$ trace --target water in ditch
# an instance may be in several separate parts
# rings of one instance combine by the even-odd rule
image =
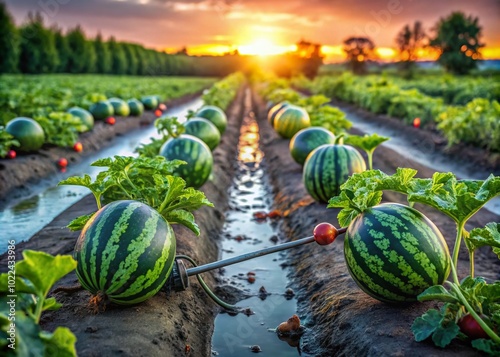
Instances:
[[[212,345],[213,354],[222,357],[255,355],[250,347],[258,345],[264,354],[270,356],[300,356],[299,341],[281,341],[273,330],[281,323],[296,313],[297,306],[296,299],[284,294],[288,287],[286,260],[286,251],[261,257],[226,267],[223,272],[223,284],[229,284],[238,289],[244,290],[250,297],[238,302],[237,306],[250,308],[253,314],[249,316],[240,312],[236,317],[226,313],[219,314],[216,319]],[[249,113],[244,120],[240,133],[238,167],[230,192],[231,207],[226,216],[226,221],[222,234],[222,259],[271,246],[280,243],[280,235],[277,229],[278,221],[269,219],[259,221],[253,217],[255,213],[271,211],[272,195],[266,174],[263,168],[264,153],[259,149],[259,128],[253,114]],[[264,288],[267,294],[261,293]],[[246,110],[250,107],[246,102]]]
[[[149,142],[151,137],[159,138],[155,126],[150,126],[144,129],[138,130],[121,137],[116,137],[111,146],[87,157],[77,164],[68,166],[66,173],[60,173],[46,180],[33,189],[34,195],[13,204],[0,211],[0,254],[7,250],[7,241],[14,238],[17,243],[27,240],[66,209],[86,195],[90,193],[88,189],[76,186],[57,186],[58,182],[70,176],[80,176],[88,173],[93,179],[102,168],[90,166],[90,164],[98,159],[117,155],[128,156],[135,155],[134,150],[139,144]],[[195,110],[202,106],[203,101],[199,98],[173,108],[166,113],[170,115],[185,118],[189,110]]]

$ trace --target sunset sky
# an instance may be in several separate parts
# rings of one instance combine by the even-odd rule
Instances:
[[[379,57],[390,60],[394,55],[394,39],[397,33],[405,24],[420,20],[428,31],[439,18],[458,10],[478,16],[483,27],[483,41],[487,46],[481,51],[485,59],[500,58],[500,0],[313,0],[305,1],[281,0],[84,0],[6,0],[7,7],[19,25],[26,19],[28,11],[41,11],[49,25],[55,23],[66,29],[80,23],[90,37],[101,31],[105,37],[113,35],[120,40],[140,43],[161,50],[176,50],[183,46],[187,46],[190,54],[219,54],[236,49],[245,54],[270,54],[286,52],[293,49],[293,44],[302,39],[323,44],[323,49],[328,61],[339,61],[343,59],[341,44],[344,39],[353,35],[371,37],[379,49]]]

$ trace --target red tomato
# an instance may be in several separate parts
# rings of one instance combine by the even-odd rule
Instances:
[[[413,126],[416,128],[420,128],[421,122],[420,118],[415,118],[413,121]]]
[[[162,110],[160,111],[165,111],[167,110],[167,106],[164,104],[162,103],[158,105],[158,109]]]
[[[74,151],[78,152],[82,152],[83,150],[83,146],[81,142],[76,142],[73,146]]]
[[[155,113],[154,111],[156,117],[159,117],[163,115],[163,112],[161,110],[157,109],[156,111],[155,109]]]
[[[338,235],[338,231],[337,230],[332,224],[325,222],[319,224],[315,227],[313,232],[314,238],[317,244],[322,245],[326,245],[330,244],[335,240]]]
[[[68,164],[68,162],[66,158],[61,158],[57,161],[57,165],[61,168],[66,168]]]
[[[268,216],[267,213],[263,212],[255,212],[253,215],[254,219],[259,220],[265,220],[267,217]]]
[[[279,218],[281,217],[281,213],[277,210],[274,210],[268,213],[268,217],[272,219]]]
[[[472,340],[481,338],[488,339],[490,338],[483,329],[477,322],[471,314],[466,314],[459,320],[458,325],[460,328],[461,332],[468,336]]]
[[[17,154],[14,150],[10,150],[7,152],[7,156],[6,157],[10,159],[12,159],[16,158]]]
[[[116,123],[116,119],[113,117],[110,117],[106,118],[105,122],[110,125],[114,125]]]
[[[256,279],[255,276],[251,275],[247,277],[247,281],[252,284],[254,283]]]

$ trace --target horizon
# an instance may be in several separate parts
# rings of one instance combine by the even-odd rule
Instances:
[[[156,0],[91,0],[84,3],[65,0],[51,0],[44,2],[33,0],[4,0],[17,25],[24,23],[29,12],[40,12],[49,26],[56,24],[65,30],[80,24],[88,37],[94,37],[99,31],[106,38],[113,36],[120,41],[139,43],[147,47],[172,53],[186,46],[189,55],[222,55],[236,50],[243,55],[269,56],[293,51],[297,42],[301,39],[321,44],[326,63],[338,63],[343,61],[345,56],[342,50],[342,41],[349,36],[367,36],[374,41],[380,62],[392,62],[398,59],[394,39],[403,26],[418,21],[422,22],[427,34],[431,34],[430,29],[439,19],[455,11],[459,11],[478,17],[483,30],[482,42],[486,44],[480,51],[484,60],[500,59],[500,0],[482,0],[473,4],[466,0],[447,0],[436,3],[429,0],[414,2],[410,0],[362,0],[346,3],[334,0],[290,1],[278,0],[271,3],[260,0]],[[422,50],[419,61],[435,60],[438,55],[434,51]]]

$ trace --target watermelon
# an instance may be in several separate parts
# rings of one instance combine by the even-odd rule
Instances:
[[[105,295],[109,300],[118,304],[127,305],[139,303],[153,296],[162,288],[171,272],[174,263],[176,247],[175,235],[170,225],[158,212],[147,205],[136,201],[124,200],[112,202],[100,209],[85,225],[76,243],[74,257],[78,263],[76,272],[81,285],[94,295]]]
[[[353,147],[346,145],[325,144],[317,148],[310,153],[305,162],[303,170],[303,180],[305,187],[308,192],[316,201],[323,202],[327,202],[331,197],[336,196],[340,193],[340,186],[354,173],[359,173],[366,170],[366,165],[364,160],[360,153]]]
[[[392,203],[386,203],[371,208],[357,216],[348,227],[344,242],[344,255],[349,272],[359,287],[366,293],[378,300],[391,303],[396,303],[416,301],[418,295],[431,286],[443,284],[450,272],[451,267],[449,251],[446,242],[438,229],[430,220],[417,210],[404,205]]]
[[[130,115],[130,109],[127,103],[128,102],[126,102],[119,98],[110,98],[109,100],[108,98],[109,103],[113,106],[114,110],[114,114],[117,116],[121,116],[125,117]]]
[[[188,187],[199,188],[207,181],[211,173],[213,165],[213,157],[210,148],[200,139],[194,136],[186,134],[183,134],[178,137],[167,140],[160,149],[159,154],[169,160],[181,160],[187,162],[187,165],[182,165],[174,171],[174,174],[181,177],[185,180]]]
[[[153,110],[154,109],[158,106],[159,102],[158,97],[156,96],[146,96],[141,98],[141,101],[145,108],[149,110]]]
[[[286,139],[290,139],[299,131],[310,126],[310,119],[308,114],[306,110],[297,106],[289,105],[279,111],[274,120],[274,128],[281,137]]]
[[[272,107],[268,112],[268,121],[273,128],[274,128],[274,124],[276,116],[277,116],[280,111],[290,105],[288,102],[282,102]]]
[[[219,145],[221,138],[220,132],[214,124],[206,119],[202,118],[192,118],[184,124],[185,129],[185,133],[197,137],[207,144],[207,145],[212,151]]]
[[[74,116],[79,118],[82,123],[87,129],[87,131],[92,130],[92,129],[94,125],[94,118],[90,112],[82,108],[78,107],[73,107],[68,110],[68,113],[72,114]]]
[[[114,115],[114,107],[107,101],[99,101],[91,106],[89,110],[93,116],[95,120],[104,120],[109,117]]]
[[[306,158],[313,150],[322,145],[327,144],[335,144],[335,135],[325,128],[319,127],[309,127],[301,130],[291,138],[289,147],[292,158],[300,165],[304,165]]]
[[[196,113],[196,117],[204,118],[212,122],[218,129],[221,135],[225,132],[227,125],[227,119],[226,115],[223,110],[215,106],[204,106]]]
[[[35,151],[41,148],[45,141],[45,134],[43,129],[38,122],[30,118],[23,117],[19,117],[11,120],[6,124],[5,131],[14,137],[20,144],[20,146],[16,150],[24,152],[28,152]]]
[[[133,116],[140,116],[143,114],[144,110],[144,105],[139,100],[135,99],[130,99],[127,103],[130,109],[130,115]]]

